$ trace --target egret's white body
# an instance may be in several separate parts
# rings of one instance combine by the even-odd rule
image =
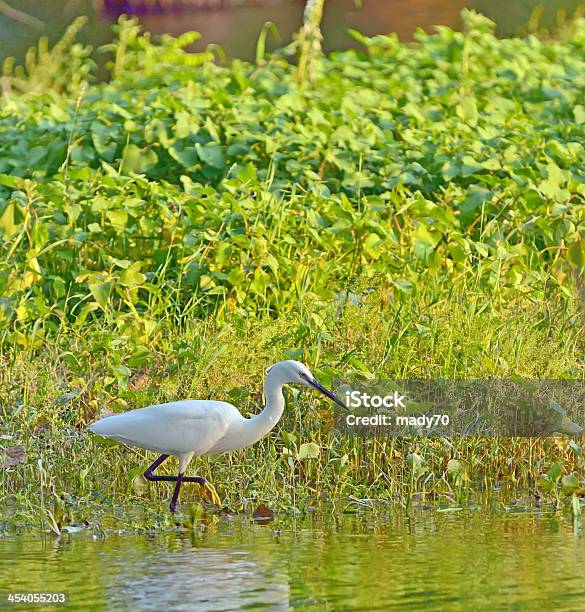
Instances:
[[[91,425],[90,429],[93,433],[119,441],[129,445],[178,457],[181,465],[180,471],[187,466],[193,456],[225,452],[246,447],[256,442],[267,433],[278,421],[284,407],[284,399],[280,409],[273,412],[272,418],[268,422],[271,427],[260,427],[256,420],[260,415],[251,419],[245,419],[233,405],[223,401],[201,400],[184,400],[149,406],[105,418]]]
[[[175,456],[179,459],[179,475],[181,476],[194,456],[227,452],[252,445],[263,437],[277,424],[283,413],[285,405],[282,389],[285,383],[294,383],[315,388],[337,402],[341,403],[332,393],[319,384],[306,366],[299,362],[290,360],[280,362],[267,369],[267,374],[264,385],[265,407],[259,414],[249,419],[242,416],[236,407],[227,402],[208,400],[185,400],[155,405],[104,418],[92,424],[89,428],[93,433],[119,441],[128,445]]]

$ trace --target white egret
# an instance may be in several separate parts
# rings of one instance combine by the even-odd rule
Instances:
[[[264,385],[265,406],[260,413],[249,419],[242,416],[236,407],[226,402],[210,400],[185,400],[155,405],[104,418],[92,424],[89,428],[93,433],[119,441],[128,445],[163,453],[144,473],[145,478],[151,481],[171,481],[176,483],[170,507],[171,512],[175,512],[182,482],[195,482],[207,487],[211,494],[213,502],[219,504],[217,493],[203,477],[187,477],[183,474],[193,457],[209,454],[222,453],[250,446],[268,434],[281,418],[285,405],[282,389],[285,384],[298,384],[316,389],[340,405],[345,406],[334,394],[319,383],[305,365],[296,361],[288,360],[279,362],[267,369]],[[177,456],[179,467],[177,476],[158,476],[153,473],[170,455]]]

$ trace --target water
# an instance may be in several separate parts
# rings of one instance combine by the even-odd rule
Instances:
[[[302,520],[280,519],[263,526],[242,518],[216,517],[202,530],[141,535],[92,535],[92,529],[43,540],[32,536],[10,536],[0,539],[0,592],[66,592],[71,609],[196,610],[234,610],[243,608],[371,610],[408,609],[501,609],[524,610],[546,609],[571,610],[583,609],[585,598],[585,544],[583,534],[573,529],[569,518],[558,513],[498,512],[440,513],[432,509],[411,514],[318,514]]]
[[[466,5],[479,10],[497,22],[499,34],[510,35],[526,24],[533,9],[541,3],[545,6],[543,21],[544,25],[552,25],[559,10],[571,14],[583,0],[517,0],[513,2],[497,0],[327,0],[323,24],[326,50],[348,47],[353,42],[345,31],[350,27],[370,35],[382,33],[396,32],[403,40],[409,40],[417,26],[430,31],[433,25],[446,25],[456,28],[460,25],[459,13]],[[231,3],[226,1],[226,8],[219,10],[196,10],[146,15],[141,18],[145,28],[153,32],[178,34],[188,30],[201,31],[202,39],[193,49],[204,49],[208,43],[219,43],[229,56],[253,59],[258,35],[264,22],[271,20],[277,24],[282,38],[281,44],[289,41],[301,23],[304,2],[297,0],[235,0]],[[70,22],[78,15],[88,15],[90,19],[80,36],[83,41],[98,46],[111,40],[110,21],[100,12],[101,0],[8,0],[4,3],[25,13],[21,18],[8,15],[0,4],[0,60],[10,55],[22,59],[27,48],[35,44],[40,35],[47,35],[52,42],[56,41]],[[278,46],[269,40],[268,48]]]

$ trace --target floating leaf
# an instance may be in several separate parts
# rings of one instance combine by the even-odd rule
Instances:
[[[254,519],[260,522],[268,522],[273,520],[275,515],[274,511],[269,508],[264,504],[260,504],[255,510],[252,515]]]

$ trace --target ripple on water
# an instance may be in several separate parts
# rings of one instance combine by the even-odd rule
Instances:
[[[391,607],[450,609],[497,607],[529,608],[553,604],[560,609],[576,609],[585,598],[585,548],[582,534],[574,532],[569,520],[561,515],[459,513],[456,521],[452,515],[433,512],[414,512],[410,517],[400,514],[377,516],[373,514],[334,517],[317,514],[301,521],[278,519],[269,526],[258,525],[243,519],[221,520],[203,533],[165,533],[142,535],[110,535],[104,539],[95,539],[87,532],[42,540],[27,536],[12,536],[0,540],[0,561],[4,569],[0,578],[0,592],[23,591],[67,592],[72,607],[89,609],[104,607],[143,610],[232,610],[263,605],[273,609],[328,607],[350,609],[387,609]]]

